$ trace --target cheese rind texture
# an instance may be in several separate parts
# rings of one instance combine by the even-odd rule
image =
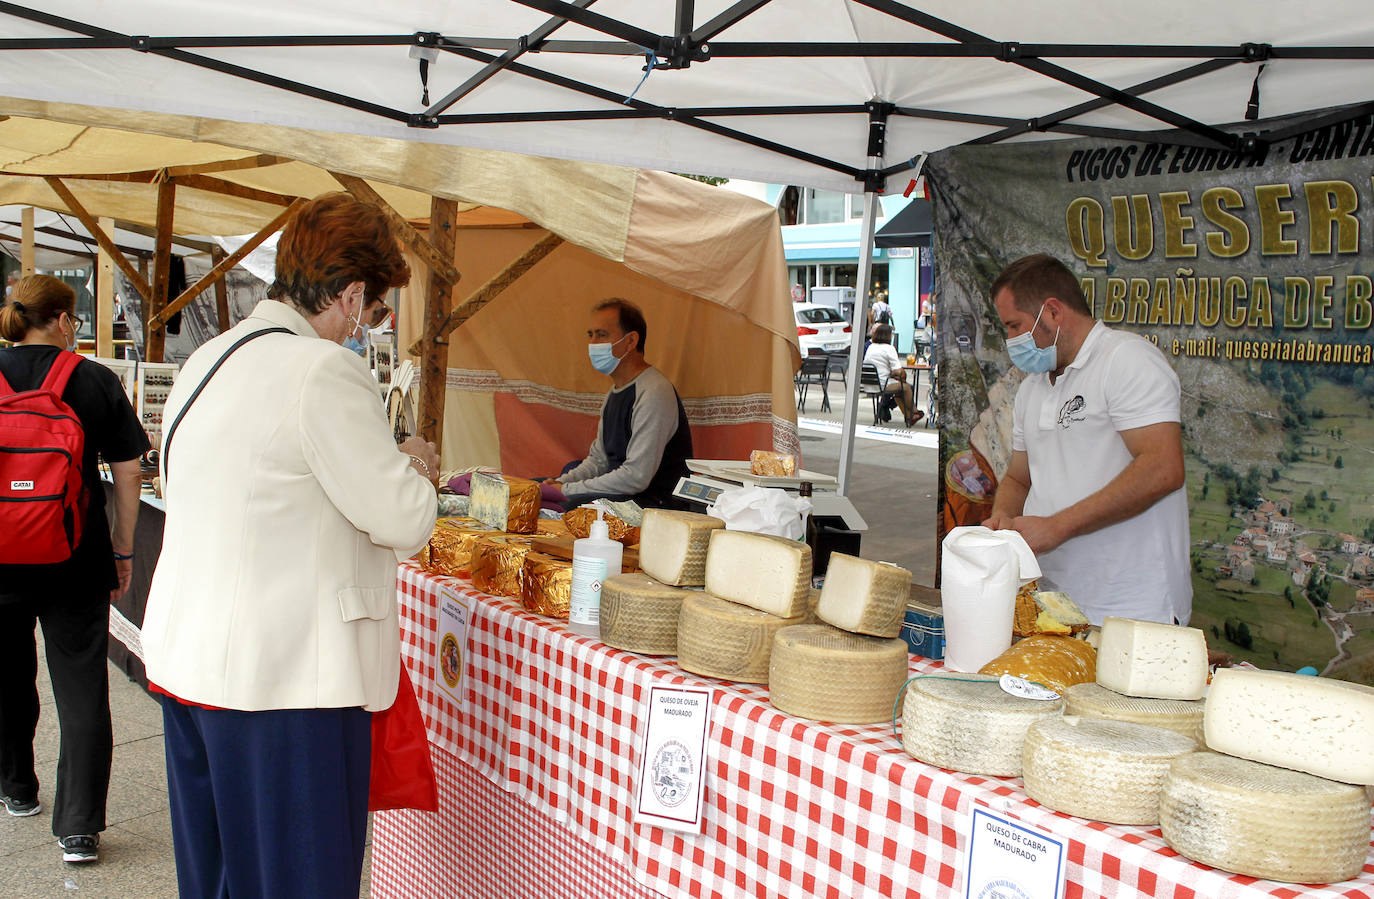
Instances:
[[[1163,784],[1160,803],[1160,826],[1167,845],[1187,858],[1225,871],[1272,880],[1297,883],[1330,883],[1354,878],[1362,872],[1370,841],[1369,804],[1362,788],[1212,752],[1195,752],[1174,760]]]
[[[1207,746],[1215,751],[1350,784],[1374,784],[1374,687],[1337,680],[1283,672],[1223,668],[1216,671],[1206,699],[1204,724]]]
[[[1013,696],[1002,690],[996,677],[972,674],[951,676],[933,675],[917,678],[908,685],[902,712],[902,746],[907,753],[921,762],[964,773],[1008,777],[1021,775],[1024,742],[1027,730],[1035,721],[1060,715],[1062,700],[1040,701]]]
[[[723,520],[708,515],[672,510],[646,509],[640,531],[640,568],[661,583],[673,586],[701,586],[705,584],[705,573],[709,541],[712,531],[725,528]]]
[[[741,531],[716,530],[711,532],[705,572],[706,592],[721,598],[746,605],[779,617],[790,618],[806,613],[812,570],[811,549],[804,543],[779,537]]]
[[[817,618],[821,621],[850,632],[888,638],[899,636],[907,604],[911,594],[911,572],[892,564],[866,560],[834,551],[831,556],[816,612]]]
[[[1095,680],[1105,687],[1126,695],[1148,698],[1194,700],[1202,698],[1207,687],[1208,659],[1205,634],[1201,629],[1107,616],[1102,623]]]
[[[677,643],[678,665],[689,672],[736,682],[767,683],[769,678],[769,661],[775,633],[786,626],[803,623],[805,617],[783,618],[705,593],[689,591],[689,595],[682,600]]]
[[[602,583],[600,614],[601,640],[609,646],[650,655],[676,655],[679,621],[683,599],[693,592],[666,585],[644,574],[619,574],[607,579]]]
[[[515,534],[531,534],[536,532],[539,518],[541,489],[538,483],[528,479],[477,471],[471,477],[469,515],[494,529]]]
[[[1203,739],[1203,719],[1205,704],[1200,700],[1177,700],[1140,698],[1122,695],[1093,682],[1070,686],[1064,694],[1066,715],[1122,721],[1161,727],[1192,738],[1201,743]]]
[[[778,630],[774,637],[768,677],[770,702],[779,710],[798,717],[837,723],[875,723],[890,719],[897,695],[908,674],[909,666],[907,646],[902,640],[855,634],[822,624],[799,624]]]
[[[1028,729],[1023,750],[1023,778],[1026,794],[1041,804],[1066,814],[1116,824],[1151,825],[1158,824],[1160,793],[1172,760],[1197,749],[1194,739],[1162,728],[1119,721],[1064,716],[1038,721]]]

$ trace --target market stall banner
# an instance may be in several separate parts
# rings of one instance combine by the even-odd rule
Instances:
[[[987,289],[1005,265],[1029,253],[1050,253],[1078,274],[1094,315],[1110,327],[1136,332],[1158,345],[1180,376],[1192,547],[1193,625],[1206,629],[1211,646],[1263,668],[1315,668],[1324,674],[1374,684],[1374,327],[1374,178],[1374,117],[1367,116],[1299,134],[1247,154],[1173,143],[1127,143],[1086,139],[950,149],[932,156],[926,170],[935,196],[935,281],[940,348],[940,392],[945,490],[961,509],[983,510],[1010,456],[1011,404],[1021,376],[1006,359],[1006,338]]]

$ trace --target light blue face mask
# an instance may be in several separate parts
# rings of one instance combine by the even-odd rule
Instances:
[[[1006,345],[1010,360],[1016,367],[1029,374],[1044,373],[1052,371],[1057,366],[1057,341],[1060,329],[1056,329],[1055,338],[1050,346],[1042,348],[1037,346],[1032,335],[1046,306],[1043,302],[1032,328],[1021,334],[1007,340]]]
[[[369,339],[365,341],[361,341],[352,335],[348,336],[343,343],[344,348],[352,351],[362,357],[366,358],[368,345],[370,344],[370,332],[364,332],[368,335]]]
[[[630,335],[626,334],[621,339],[611,343],[592,343],[588,345],[589,358],[594,369],[600,373],[608,375],[612,374],[621,360],[615,356],[613,349],[615,345]]]

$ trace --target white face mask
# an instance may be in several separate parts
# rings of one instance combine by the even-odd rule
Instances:
[[[72,326],[71,338],[65,349],[71,352],[76,352],[79,346],[78,329],[72,316],[68,314],[67,317]],[[64,340],[68,339],[64,335]]]

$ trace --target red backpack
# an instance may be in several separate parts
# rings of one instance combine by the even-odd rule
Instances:
[[[16,393],[0,373],[0,564],[48,564],[68,560],[81,541],[87,499],[83,490],[84,428],[72,409],[61,398],[80,355],[60,350],[40,388]]]

